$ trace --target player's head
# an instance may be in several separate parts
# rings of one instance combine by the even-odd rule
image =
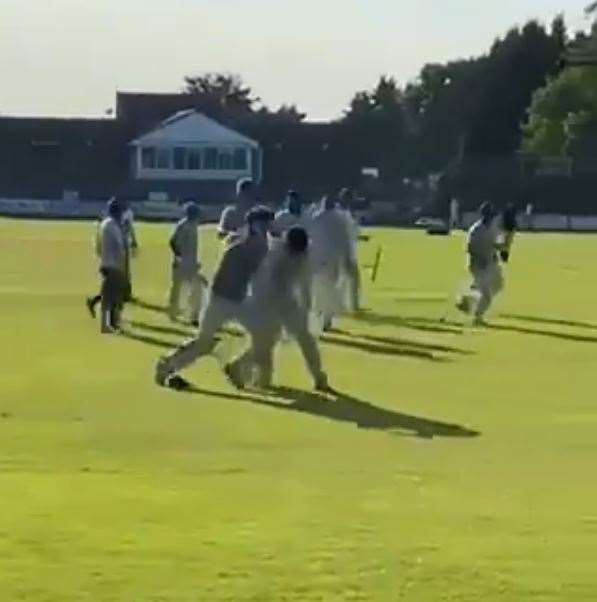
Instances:
[[[332,210],[337,207],[335,206],[337,205],[336,200],[332,195],[325,195],[322,200],[322,208],[326,211]]]
[[[480,207],[479,212],[481,216],[483,222],[487,224],[493,220],[496,214],[495,209],[492,203],[486,200]]]
[[[238,202],[245,205],[251,204],[255,201],[256,195],[256,191],[255,186],[253,182],[250,178],[242,178],[238,180],[236,189],[237,197]]]
[[[344,209],[351,210],[354,199],[354,193],[352,189],[348,188],[344,188],[339,191],[338,197],[339,205]]]
[[[269,208],[262,206],[257,206],[249,211],[246,216],[246,220],[251,234],[260,234],[265,235],[267,232],[274,218],[274,213]]]
[[[287,232],[285,238],[285,242],[288,249],[292,254],[299,254],[303,253],[307,250],[309,241],[308,235],[304,228],[295,226],[290,228]]]
[[[198,206],[195,202],[190,201],[185,203],[184,208],[184,213],[186,217],[189,221],[193,221],[198,222],[200,215],[200,210]]]
[[[286,202],[288,210],[291,214],[296,215],[300,215],[302,211],[303,202],[301,197],[299,193],[294,190],[289,190],[286,197]]]
[[[107,206],[107,215],[115,219],[120,219],[122,215],[122,207],[116,198],[113,197],[108,201]]]

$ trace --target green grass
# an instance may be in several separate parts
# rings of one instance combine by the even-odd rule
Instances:
[[[463,275],[462,237],[430,238],[417,231],[373,230],[371,242],[362,246],[362,262],[371,262],[378,243],[386,250],[379,281],[365,290],[368,312],[360,319],[345,319],[321,349],[334,386],[344,394],[337,401],[315,398],[295,347],[285,345],[279,356],[277,382],[291,388],[278,396],[238,395],[227,383],[210,357],[187,372],[204,394],[183,394],[157,388],[152,381],[153,364],[164,346],[181,340],[162,313],[136,307],[127,312],[135,338],[101,337],[83,307],[83,296],[96,290],[92,224],[1,221],[0,226],[0,600],[71,601],[358,601],[587,601],[596,599],[597,524],[595,367],[597,363],[597,245],[593,236],[523,235],[516,240],[505,292],[492,314],[493,329],[473,330],[438,323],[447,294]],[[141,226],[142,251],[134,266],[136,294],[152,304],[163,304],[168,281],[167,226]],[[212,232],[204,232],[203,247],[206,264],[212,266],[218,249]],[[467,438],[467,429],[481,433]]]

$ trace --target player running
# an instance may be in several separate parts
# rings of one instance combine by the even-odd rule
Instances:
[[[346,284],[350,276],[352,263],[354,258],[354,242],[347,226],[346,216],[337,207],[336,200],[329,195],[323,199],[321,209],[314,215],[311,227],[312,247],[312,258],[314,274],[313,290],[314,294],[314,311],[321,316],[324,330],[329,330],[333,324],[333,318],[347,308],[348,297]]]
[[[249,330],[253,322],[251,314],[252,308],[246,301],[249,284],[258,269],[268,250],[267,231],[273,218],[272,212],[265,208],[259,207],[251,210],[246,216],[247,232],[231,241],[226,248],[214,275],[207,303],[200,318],[199,330],[196,337],[176,350],[170,356],[160,358],[156,366],[155,379],[158,385],[182,389],[190,387],[189,383],[176,374],[201,357],[210,354],[216,342],[215,335],[221,326],[230,321],[238,322]]]
[[[461,297],[457,304],[457,308],[465,313],[472,312],[474,316],[474,325],[484,325],[484,317],[491,305],[494,298],[503,289],[503,277],[497,254],[501,247],[498,241],[498,231],[495,221],[496,213],[492,203],[486,202],[480,208],[481,219],[474,223],[468,231],[467,247],[469,270],[472,276],[473,280],[470,290]]]
[[[303,211],[303,200],[297,191],[290,190],[287,194],[285,203],[286,207],[277,213],[271,229],[272,234],[279,237],[285,234],[288,230],[294,226],[299,226],[305,228],[308,233],[310,222],[310,216]]]
[[[241,356],[226,367],[226,373],[235,386],[243,389],[254,367],[258,371],[257,385],[262,388],[270,388],[272,381],[274,348],[281,339],[283,330],[298,343],[307,366],[317,390],[325,390],[329,389],[327,374],[323,371],[320,352],[316,338],[309,330],[309,315],[311,308],[311,283],[312,279],[308,248],[309,241],[306,229],[292,226],[284,236],[284,240],[274,245],[265,259],[254,281],[252,295],[250,300],[262,318],[251,331],[251,347]]]

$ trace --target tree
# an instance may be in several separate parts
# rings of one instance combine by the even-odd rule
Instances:
[[[547,156],[568,155],[576,155],[587,152],[595,146],[589,139],[594,133],[593,125],[597,117],[597,70],[592,67],[573,67],[567,69],[534,94],[529,111],[529,119],[524,129],[523,150],[528,153]]]
[[[252,112],[254,104],[260,99],[252,96],[252,89],[244,84],[241,77],[233,74],[217,73],[207,73],[197,76],[185,76],[183,93],[195,96],[199,105],[217,111],[224,109],[235,112]]]

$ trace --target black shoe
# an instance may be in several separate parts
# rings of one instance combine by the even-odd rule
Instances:
[[[174,375],[167,378],[166,383],[166,387],[179,391],[187,391],[191,389],[192,385],[185,379],[178,375]]]
[[[239,390],[243,390],[245,386],[239,374],[237,369],[231,364],[226,364],[223,370],[225,375],[227,379],[235,388]]]
[[[95,319],[96,317],[96,313],[94,299],[90,297],[89,296],[86,300],[86,305],[89,312],[92,318]]]

